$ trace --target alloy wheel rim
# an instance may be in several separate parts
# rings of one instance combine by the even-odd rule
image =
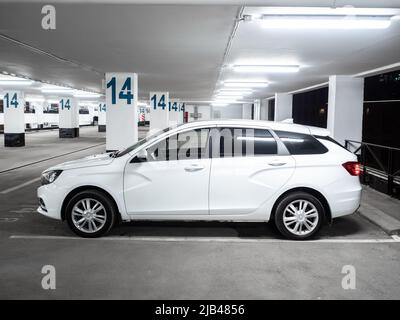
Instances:
[[[86,198],[77,202],[74,206],[72,210],[72,221],[75,227],[79,230],[86,233],[93,233],[98,231],[105,225],[106,221],[106,211],[103,205],[99,201],[92,198]]]
[[[309,234],[314,231],[318,224],[319,218],[318,211],[313,203],[309,201],[302,199],[293,201],[287,205],[284,211],[283,216],[283,221],[285,226],[287,230],[293,234],[301,236]]]

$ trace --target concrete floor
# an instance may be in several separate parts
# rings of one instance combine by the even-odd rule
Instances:
[[[293,242],[282,239],[272,225],[264,224],[153,222],[140,222],[125,224],[114,229],[109,237],[87,240],[74,237],[65,223],[49,219],[36,213],[36,190],[40,182],[35,180],[44,169],[57,163],[105,151],[104,134],[97,133],[95,128],[81,128],[81,137],[72,141],[57,140],[58,131],[27,134],[27,145],[31,141],[32,146],[11,150],[0,149],[2,168],[13,167],[12,157],[18,156],[18,165],[32,159],[43,160],[45,156],[63,154],[67,151],[83,150],[57,158],[27,166],[0,174],[0,299],[98,299],[102,298],[121,299],[352,299],[400,299],[400,242],[388,236],[379,228],[357,214],[335,220],[333,226],[325,226],[315,242]],[[54,265],[56,269],[56,290],[43,290],[41,286],[41,268],[45,265]],[[356,269],[356,290],[345,290],[340,286],[344,276],[341,272],[344,265],[353,265]],[[9,159],[5,166],[2,159]]]

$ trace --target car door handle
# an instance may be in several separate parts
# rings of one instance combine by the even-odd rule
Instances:
[[[282,166],[286,164],[285,162],[272,162],[268,163],[270,166]]]
[[[192,165],[188,167],[185,167],[184,169],[185,171],[190,172],[194,172],[199,171],[204,169],[204,167],[199,165]]]

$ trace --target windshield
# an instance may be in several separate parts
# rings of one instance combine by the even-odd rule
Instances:
[[[128,147],[128,148],[118,151],[114,154],[115,157],[119,157],[123,156],[128,153],[132,151],[142,145],[156,137],[172,129],[176,128],[176,126],[171,126],[173,127],[168,127],[155,133],[148,136],[140,140],[131,146]]]

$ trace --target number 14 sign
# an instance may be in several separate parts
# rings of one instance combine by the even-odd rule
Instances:
[[[161,130],[169,126],[169,106],[170,108],[169,99],[169,92],[150,92],[150,98],[149,96],[150,102],[150,130]]]
[[[106,108],[107,123],[106,146],[106,150],[118,150],[131,145],[136,142],[138,138],[137,125],[138,118],[137,113],[138,91],[138,78],[136,73],[127,73],[111,72],[106,74],[105,85],[106,83]]]

